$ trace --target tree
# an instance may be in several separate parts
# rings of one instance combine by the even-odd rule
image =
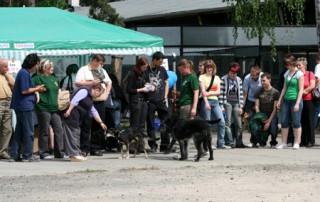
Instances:
[[[266,36],[269,36],[271,40],[270,42],[271,54],[274,58],[276,56],[275,37],[275,27],[280,25],[280,22],[286,23],[288,25],[294,25],[301,26],[304,19],[305,0],[285,0],[280,3],[276,0],[221,0],[227,3],[231,8],[231,21],[234,27],[233,32],[234,39],[236,43],[238,35],[238,28],[242,27],[246,35],[247,39],[251,39],[258,38],[259,42],[259,46],[261,46],[262,39]],[[286,15],[284,15],[284,20],[279,18],[279,11],[283,10]]]
[[[111,1],[107,0],[92,0],[89,2],[87,1],[90,6],[89,13],[89,17],[105,22],[110,23],[115,25],[124,27],[125,23],[124,25],[123,18],[117,13],[116,13],[115,9],[111,7],[108,3]]]
[[[66,1],[64,0],[36,0],[35,4],[37,8],[38,7],[55,7],[63,9],[66,9],[67,5]]]
[[[318,45],[318,50],[320,53],[320,0],[315,0],[315,9],[316,13],[315,11],[316,19],[317,29]]]

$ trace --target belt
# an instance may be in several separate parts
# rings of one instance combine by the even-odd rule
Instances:
[[[0,101],[7,100],[5,101],[10,101],[12,99],[9,97],[7,98],[0,98]]]

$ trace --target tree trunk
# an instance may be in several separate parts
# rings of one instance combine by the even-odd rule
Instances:
[[[315,0],[315,8],[316,22],[317,30],[318,46],[318,50],[320,53],[320,0]]]

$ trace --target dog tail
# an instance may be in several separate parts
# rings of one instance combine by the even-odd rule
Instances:
[[[212,124],[219,123],[221,119],[218,119],[214,120],[207,120],[207,123]]]

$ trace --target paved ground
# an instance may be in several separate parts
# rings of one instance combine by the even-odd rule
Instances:
[[[159,153],[149,155],[149,159],[144,159],[142,154],[133,159],[118,159],[120,153],[105,153],[103,157],[88,157],[88,162],[76,163],[65,161],[42,161],[38,163],[10,163],[4,160],[0,160],[0,201],[319,201],[320,195],[320,147],[308,148],[279,150],[267,148],[219,150],[214,151],[215,161],[208,161],[206,156],[197,163],[192,161],[195,151],[192,146],[189,156],[189,160],[181,162],[173,159],[177,153],[166,155]],[[245,132],[244,137],[245,143],[248,143],[249,134]],[[316,142],[320,144],[320,135],[316,134]]]

